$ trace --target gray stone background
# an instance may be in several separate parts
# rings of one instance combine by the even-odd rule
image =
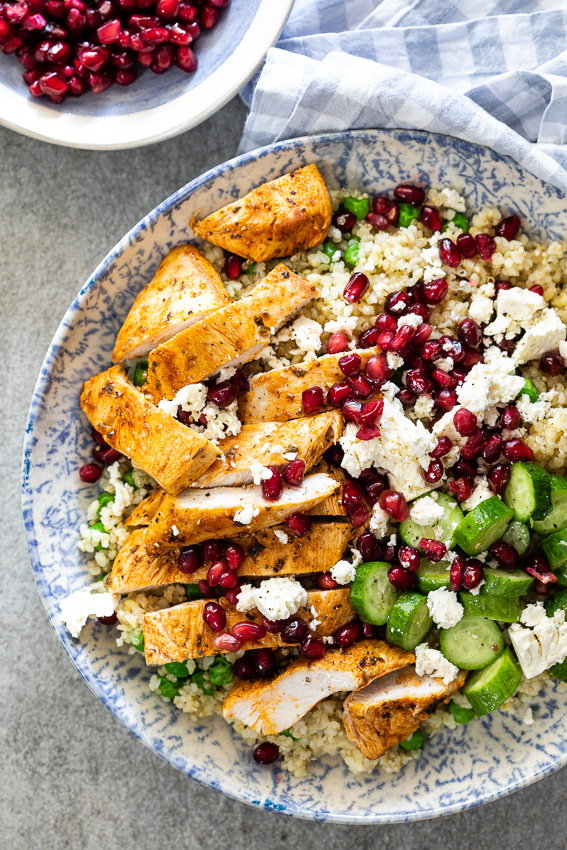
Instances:
[[[360,827],[313,824],[255,810],[222,797],[179,774],[129,736],[83,684],[51,630],[32,579],[20,515],[20,452],[30,397],[44,354],[61,318],[82,283],[119,238],[160,201],[189,180],[235,154],[246,112],[241,102],[234,100],[207,122],[177,139],[132,151],[90,152],[52,146],[0,129],[0,315],[2,319],[2,439],[1,443],[3,572],[0,588],[2,623],[0,645],[0,850],[115,850],[149,850],[153,848],[183,848],[247,850],[295,848],[410,850],[470,850],[521,848],[563,850],[567,845],[567,771],[562,771],[536,785],[487,806],[439,820],[403,825]]]

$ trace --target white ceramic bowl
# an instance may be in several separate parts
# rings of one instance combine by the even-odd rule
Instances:
[[[317,162],[330,186],[347,186],[374,193],[391,190],[398,182],[414,181],[462,189],[471,211],[496,203],[504,210],[517,212],[530,232],[553,239],[564,235],[565,199],[513,162],[484,148],[446,137],[411,131],[362,131],[283,142],[220,165],[178,191],[136,225],[108,255],[85,284],[62,321],[43,364],[32,402],[26,437],[23,469],[24,513],[31,558],[39,590],[52,623],[72,661],[95,694],[121,722],[148,747],[182,772],[234,798],[285,814],[320,820],[360,823],[406,821],[459,811],[505,795],[555,770],[567,761],[567,695],[551,687],[532,702],[536,724],[526,727],[520,717],[499,712],[452,731],[445,730],[428,740],[421,757],[398,774],[351,775],[338,758],[326,758],[311,765],[307,777],[297,779],[281,771],[277,764],[263,768],[252,761],[249,747],[218,717],[195,722],[148,691],[149,673],[141,657],[115,646],[115,632],[91,621],[78,641],[71,638],[60,622],[59,600],[87,582],[82,554],[77,551],[78,527],[98,489],[80,482],[76,468],[89,459],[92,446],[88,425],[79,410],[79,393],[83,381],[109,366],[115,337],[138,290],[152,277],[162,257],[175,245],[192,238],[188,223],[196,210],[205,214],[246,193],[252,187],[306,163]]]
[[[221,19],[211,31],[202,33],[194,48],[200,64],[194,74],[187,74],[176,67],[159,76],[144,68],[134,84],[124,88],[114,85],[98,96],[88,93],[77,99],[68,96],[60,105],[33,98],[22,78],[23,69],[16,57],[0,55],[0,124],[34,138],[70,147],[104,150],[135,147],[154,143],[177,135],[204,121],[224,105],[251,77],[260,64],[266,52],[278,40],[294,0],[234,0],[221,13]]]

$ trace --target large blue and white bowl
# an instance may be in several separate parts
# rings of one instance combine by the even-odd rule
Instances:
[[[306,778],[295,779],[275,766],[263,767],[252,762],[249,747],[218,717],[196,723],[151,693],[147,686],[149,675],[142,658],[115,646],[113,631],[91,620],[78,641],[71,638],[60,622],[59,600],[87,582],[83,558],[77,549],[78,527],[97,488],[79,483],[77,467],[89,460],[92,443],[78,406],[82,381],[109,365],[116,334],[137,292],[152,277],[162,257],[176,245],[194,237],[187,224],[195,211],[207,213],[246,193],[252,187],[306,163],[317,162],[330,186],[344,185],[375,193],[403,181],[455,186],[464,193],[472,210],[494,203],[521,216],[528,229],[544,239],[564,236],[565,200],[513,162],[481,147],[446,137],[410,131],[363,131],[284,142],[237,158],[214,169],[178,191],[136,225],[108,255],[80,291],[60,325],[43,364],[31,404],[23,464],[23,504],[29,548],[38,587],[53,626],[70,658],[94,693],[133,735],[158,755],[185,774],[236,799],[282,813],[318,820],[359,823],[406,821],[460,811],[507,794],[556,770],[567,761],[567,696],[550,688],[534,702],[535,725],[526,727],[518,717],[498,713],[453,731],[444,730],[428,742],[421,757],[396,775],[377,774],[356,778],[335,758],[312,764]]]
[[[196,44],[195,50],[199,63],[196,73],[188,74],[175,67],[159,77],[147,69],[140,68],[140,75],[135,83],[125,88],[115,85],[100,95],[88,93],[77,99],[68,96],[62,104],[57,105],[32,97],[22,78],[23,69],[16,57],[0,55],[0,123],[13,130],[38,139],[66,146],[89,149],[110,149],[129,148],[153,143],[175,136],[204,121],[230,100],[251,77],[260,64],[268,49],[278,40],[294,0],[232,0],[213,29],[202,34]]]

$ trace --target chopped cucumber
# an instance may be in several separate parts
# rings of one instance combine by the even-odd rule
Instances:
[[[489,666],[504,650],[504,642],[502,634],[496,623],[492,620],[476,616],[464,616],[456,625],[448,629],[441,629],[439,635],[440,646],[442,654],[452,663],[462,669],[477,670]]]
[[[444,587],[450,589],[450,563],[447,561],[440,561],[435,563],[422,558],[420,566],[416,573],[418,580],[419,588],[422,593],[428,593]]]
[[[532,403],[538,400],[539,396],[539,392],[535,384],[531,380],[526,378],[524,382],[524,386],[516,398],[520,398],[521,396],[526,395]]]
[[[508,507],[496,496],[492,496],[479,504],[463,518],[454,531],[455,542],[469,555],[474,555],[487,549],[495,542],[501,538],[508,524],[514,515],[512,510]]]
[[[515,517],[518,521],[537,520],[542,520],[550,514],[552,509],[551,494],[551,482],[549,474],[540,466],[530,463],[517,462],[512,464],[510,479],[504,494],[504,502],[514,511]]]
[[[564,566],[554,571],[557,579],[557,585],[561,587],[567,587],[567,566]]]
[[[552,572],[560,568],[567,564],[567,528],[545,538],[541,543],[541,548],[548,561]]]
[[[403,592],[393,606],[387,621],[387,641],[408,651],[412,651],[419,644],[423,642],[433,627],[433,621],[429,613],[425,596],[414,592]]]
[[[351,605],[363,621],[376,625],[381,625],[385,624],[400,592],[391,583],[388,578],[388,571],[391,565],[385,562],[367,562],[359,566],[356,571],[356,575],[350,589],[350,597]]]
[[[502,597],[508,599],[515,599],[528,593],[535,578],[520,569],[503,569],[489,568],[485,567],[484,572],[484,583],[481,587],[480,596],[491,596]]]
[[[530,542],[530,531],[528,525],[513,519],[500,540],[510,544],[517,550],[519,555],[522,556],[528,549]]]
[[[563,589],[555,593],[547,599],[545,600],[544,605],[546,612],[549,617],[552,617],[557,610],[565,610],[567,613],[567,589]]]
[[[542,520],[534,521],[532,525],[535,532],[543,537],[553,533],[567,528],[567,478],[557,475],[551,475],[551,491],[552,511]]]
[[[509,598],[501,596],[481,595],[476,595],[466,592],[460,592],[459,597],[460,601],[464,608],[465,615],[470,616],[478,616],[493,620],[510,623],[519,621],[521,610],[522,610],[519,598]]]
[[[424,538],[438,540],[446,544],[447,548],[451,548],[454,541],[454,531],[463,518],[463,513],[456,500],[442,493],[437,493],[437,504],[445,510],[443,517],[430,526],[421,525],[409,518],[403,521],[399,527],[400,535],[405,544],[418,548],[420,541]],[[441,535],[437,537],[436,530],[440,530]]]
[[[469,677],[462,691],[470,702],[477,716],[486,715],[504,703],[516,690],[521,680],[522,675],[520,666],[513,656],[509,648],[506,648],[499,658],[483,669]]]

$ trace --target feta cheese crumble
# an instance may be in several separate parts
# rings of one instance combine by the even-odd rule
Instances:
[[[87,588],[75,591],[60,602],[61,620],[73,637],[78,638],[89,617],[108,617],[113,615],[121,596],[105,592],[92,592],[92,588],[99,586],[94,584],[91,589]]]
[[[526,606],[520,617],[520,623],[510,624],[509,631],[510,638],[525,677],[530,679],[540,674],[555,664],[563,661],[567,655],[567,623],[565,623],[565,612],[561,609],[555,612],[553,617],[547,617],[542,601]]]
[[[187,412],[194,421],[189,427],[216,445],[219,441],[230,435],[234,436],[240,433],[242,425],[238,416],[238,401],[234,401],[224,409],[212,403],[207,403],[207,387],[201,383],[188,385],[180,389],[172,401],[164,400],[159,401],[158,408],[175,418],[179,407],[185,412]],[[199,425],[198,421],[202,415],[207,419],[207,425]],[[230,373],[230,369],[220,370]]]
[[[458,600],[456,592],[448,590],[444,586],[438,589],[429,593],[427,597],[427,606],[430,614],[436,625],[440,628],[450,628],[458,623],[462,618],[464,613],[464,609],[462,605]]]
[[[264,580],[257,589],[250,584],[243,585],[237,600],[236,609],[242,612],[250,611],[255,608],[264,616],[273,621],[284,619],[293,615],[301,608],[306,606],[308,599],[307,592],[299,582],[292,578],[283,577]]]
[[[351,563],[345,560],[341,560],[334,565],[330,570],[332,578],[340,585],[346,585],[351,583],[354,579],[356,575],[356,567],[362,562],[362,558],[360,554],[357,550],[350,550],[353,557],[353,562]]]
[[[235,522],[244,525],[249,525],[255,517],[259,515],[260,509],[250,504],[247,504],[238,511],[235,514],[233,518]]]
[[[283,545],[287,545],[289,541],[289,537],[283,530],[279,529],[274,529],[274,534],[279,541]]]
[[[415,667],[417,676],[425,676],[429,675],[442,679],[445,685],[450,684],[458,675],[459,669],[445,658],[439,650],[431,648],[427,643],[422,643],[416,647],[415,652],[416,660]]]
[[[492,497],[494,494],[490,488],[486,477],[479,476],[475,478],[475,487],[470,497],[466,501],[462,502],[461,507],[467,512],[472,510],[487,499]]]
[[[431,526],[443,517],[446,509],[438,503],[436,499],[437,494],[429,496],[424,496],[411,503],[410,510],[410,518],[419,525],[427,526]]]
[[[369,528],[376,538],[380,540],[384,538],[388,532],[389,515],[376,503],[373,508],[371,517],[370,519]]]
[[[250,465],[250,471],[252,475],[253,483],[256,485],[261,485],[262,481],[268,480],[274,476],[272,470],[258,462],[252,462]]]
[[[301,315],[294,322],[291,327],[291,336],[298,346],[299,352],[304,355],[306,360],[313,359],[321,347],[321,336],[323,332],[323,328],[319,322]]]
[[[504,404],[514,400],[524,386],[524,378],[515,375],[516,363],[510,358],[502,354],[496,349],[498,353],[491,356],[488,362],[476,364],[470,371],[461,387],[456,390],[459,403],[489,424],[495,424],[498,415],[495,405]]]

